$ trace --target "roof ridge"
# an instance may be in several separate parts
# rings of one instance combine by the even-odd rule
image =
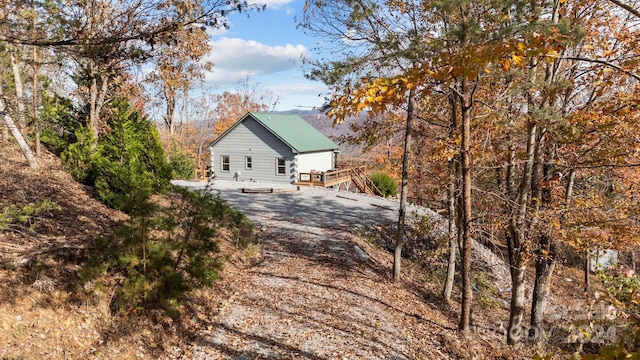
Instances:
[[[210,144],[208,148],[212,146],[216,143],[249,117],[253,119],[257,122],[273,135],[297,153],[337,150],[340,147],[329,138],[300,116],[296,114],[288,114],[268,112],[252,112],[250,111],[238,119],[233,125]]]

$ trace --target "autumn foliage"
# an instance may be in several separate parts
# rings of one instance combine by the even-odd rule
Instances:
[[[313,74],[335,88],[328,113],[338,124],[351,117],[369,115],[359,124],[350,125],[356,134],[350,139],[364,144],[374,160],[384,152],[389,160],[382,168],[395,163],[395,156],[410,156],[409,182],[410,196],[434,208],[446,209],[451,196],[460,210],[448,218],[459,226],[458,231],[497,248],[510,263],[512,280],[511,314],[507,341],[516,346],[522,341],[540,342],[549,283],[562,248],[583,256],[591,250],[607,248],[629,251],[638,247],[638,135],[638,57],[639,13],[632,7],[616,1],[595,4],[586,1],[512,2],[505,6],[489,0],[471,3],[391,1],[383,5],[365,2],[310,6],[306,27],[326,36],[332,35],[330,24],[340,24],[349,29],[346,36],[360,52],[349,51],[337,61],[319,62]],[[400,139],[403,127],[399,124],[415,93],[418,122],[411,130],[414,144],[410,155],[392,152],[389,139]],[[530,324],[538,331],[524,332],[524,273],[532,267],[536,274]],[[342,18],[337,9],[352,11]],[[453,189],[447,197],[442,190],[447,187]],[[387,24],[378,28],[369,24]]]

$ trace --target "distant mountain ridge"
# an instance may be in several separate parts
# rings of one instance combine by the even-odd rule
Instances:
[[[350,125],[353,122],[358,121],[358,117],[348,119],[348,120],[340,124],[334,125],[333,121],[328,116],[317,109],[313,110],[299,110],[280,111],[276,112],[282,114],[293,114],[301,117],[322,133],[332,139],[339,145],[342,154],[356,156],[362,156],[362,147],[344,143],[340,141],[340,138],[346,135],[352,135],[353,131],[351,130]]]

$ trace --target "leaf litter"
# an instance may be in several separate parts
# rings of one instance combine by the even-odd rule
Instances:
[[[257,225],[257,243],[244,250],[237,250],[233,238],[220,244],[227,261],[220,280],[210,289],[195,291],[184,305],[180,316],[174,319],[155,311],[136,317],[113,314],[109,306],[112,287],[103,288],[90,282],[81,289],[68,288],[77,278],[83,255],[91,251],[92,242],[107,231],[113,222],[124,218],[123,214],[105,207],[96,201],[90,189],[73,181],[54,156],[45,152],[40,160],[42,169],[34,172],[26,166],[15,144],[3,142],[0,146],[0,200],[4,203],[24,199],[33,202],[49,199],[57,203],[61,209],[42,214],[36,233],[8,231],[0,233],[0,358],[41,359],[302,359],[474,359],[530,357],[530,352],[516,352],[502,345],[504,340],[501,334],[490,332],[481,337],[474,335],[465,338],[456,331],[457,307],[441,303],[437,295],[439,284],[434,284],[424,271],[409,262],[404,263],[404,280],[397,284],[390,281],[392,258],[387,250],[371,242],[368,232],[393,224],[395,213],[374,204],[381,199],[349,194],[351,206],[349,212],[339,212],[337,194],[321,189],[307,189],[305,195],[312,199],[314,207],[302,208],[298,197],[303,191],[278,194],[242,194],[234,188],[217,190],[230,196],[229,202],[248,215]],[[494,317],[506,317],[504,309],[475,317],[489,325]],[[253,210],[249,204],[262,201],[262,205]]]

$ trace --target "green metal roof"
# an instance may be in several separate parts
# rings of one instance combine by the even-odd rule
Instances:
[[[250,112],[249,114],[277,137],[291,147],[295,152],[302,153],[306,152],[338,149],[340,147],[312,126],[298,115],[256,112]]]
[[[290,147],[294,152],[299,153],[332,150],[338,150],[339,146],[327,137],[321,133],[306,121],[297,115],[255,112],[249,112],[209,145],[208,148],[215,144],[249,116],[253,118],[274,135]]]

